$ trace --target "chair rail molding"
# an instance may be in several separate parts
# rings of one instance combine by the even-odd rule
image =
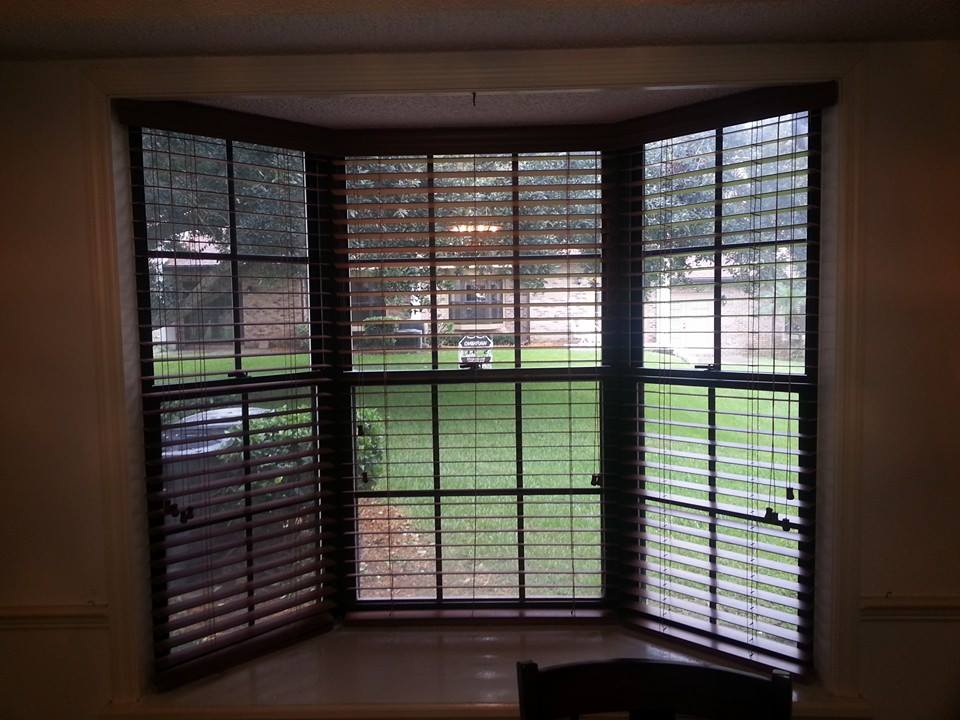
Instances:
[[[915,595],[865,595],[860,598],[860,620],[866,622],[960,622],[960,595],[929,596]]]
[[[100,603],[41,606],[35,605],[0,606],[0,630],[5,631],[28,630],[107,630],[109,626],[108,605]]]

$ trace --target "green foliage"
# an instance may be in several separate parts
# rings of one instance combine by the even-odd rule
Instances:
[[[357,476],[366,478],[364,489],[371,489],[382,472],[382,464],[386,455],[383,431],[384,426],[380,409],[369,407],[356,408],[355,415],[355,420],[357,427],[355,443],[355,459]]]
[[[314,442],[312,437],[313,427],[310,414],[305,408],[301,413],[285,405],[270,409],[270,416],[255,416],[250,419],[251,445],[266,446],[251,451],[252,459],[261,462],[268,459],[301,453],[310,449]],[[355,421],[357,425],[355,452],[356,473],[359,477],[365,473],[368,481],[364,488],[370,489],[380,475],[385,457],[384,429],[381,411],[377,408],[357,408],[355,415]],[[279,461],[278,465],[288,464],[294,473],[303,459],[288,461]],[[284,475],[262,482],[281,487],[285,480]],[[240,441],[238,437],[236,448],[240,449]]]
[[[404,319],[396,316],[375,316],[367,318],[363,321],[363,338],[357,340],[363,349],[384,350],[393,348],[397,342],[398,323]]]
[[[438,323],[438,343],[440,347],[457,347],[458,343],[458,337],[454,335],[455,327],[454,323],[450,321],[442,321]]]
[[[144,197],[147,208],[146,239],[150,252],[202,253],[204,259],[151,258],[149,278],[155,326],[197,323],[208,326],[195,331],[205,340],[232,339],[229,308],[232,304],[230,268],[231,212],[228,193],[230,182],[227,171],[227,143],[223,140],[145,129],[143,136]],[[232,144],[235,203],[233,211],[238,249],[243,254],[306,258],[306,206],[303,200],[304,162],[302,153],[274,149],[236,141]],[[290,281],[291,273],[305,277],[307,267],[273,262],[241,261],[238,266],[242,287],[277,288]],[[203,320],[190,316],[202,309]]]

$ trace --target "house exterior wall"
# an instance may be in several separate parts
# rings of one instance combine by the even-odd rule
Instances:
[[[652,288],[648,291],[644,311],[644,344],[647,349],[674,356],[687,364],[694,365],[714,362],[714,284],[709,282],[700,284],[685,283],[680,285]],[[739,366],[759,365],[773,360],[802,362],[803,336],[798,332],[789,332],[792,319],[789,314],[774,314],[768,302],[753,297],[749,292],[736,286],[724,286],[722,294],[721,308],[722,336],[721,361]]]
[[[161,327],[154,331],[154,342],[163,342],[159,352],[188,356],[203,353],[232,353],[233,326],[232,280],[218,268],[216,272],[204,273],[201,266],[187,274],[176,274],[168,270],[165,275],[173,277],[171,291],[177,300],[174,305],[159,311]],[[308,280],[297,277],[245,277],[242,270],[238,285],[240,301],[240,319],[244,326],[243,353],[307,351],[306,338],[309,332]]]

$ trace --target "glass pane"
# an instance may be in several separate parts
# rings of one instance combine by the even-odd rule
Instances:
[[[517,506],[514,500],[498,498],[445,498],[442,503],[443,582],[445,598],[458,599],[493,598],[515,598],[519,595],[517,519]]]
[[[237,142],[233,144],[235,206],[236,216],[238,253],[303,258],[307,257],[306,212],[304,158],[302,153]]]
[[[714,236],[714,199],[716,183],[716,138],[714,132],[710,131],[646,144],[644,149],[643,216],[642,242],[648,251],[703,247],[712,245]]]
[[[174,251],[207,254],[229,253],[229,206],[226,152],[226,144],[224,140],[153,130],[144,130],[142,135],[145,208],[148,252],[169,252]]]
[[[349,251],[352,354],[352,365],[355,370],[418,368],[430,367],[430,275],[428,256],[430,228],[426,168],[426,161],[419,158],[386,157],[357,159],[347,162],[345,235]]]
[[[722,258],[723,296],[721,326],[722,369],[752,372],[803,373],[805,369],[807,311],[807,249],[804,243],[758,247],[724,251]]]
[[[690,369],[699,364],[715,363],[714,342],[715,275],[713,253],[649,257],[643,261],[643,336],[644,364],[648,366],[682,369]]]
[[[410,386],[392,386],[358,387],[354,390],[355,425],[354,430],[356,476],[354,480],[356,489],[398,492],[434,489],[434,479],[432,419],[432,394],[429,386],[414,385]]]
[[[345,236],[349,246],[353,370],[442,368],[449,369],[599,365],[601,236],[603,232],[599,153],[554,153],[350,158],[346,163],[346,204]]]
[[[532,598],[564,598],[583,599],[598,598],[602,595],[601,578],[601,505],[599,496],[587,496],[544,495],[524,499],[523,505],[526,596]]]
[[[595,474],[599,473],[600,423],[599,389],[597,382],[559,382],[555,383],[524,383],[522,395],[523,409],[523,487],[534,488],[589,488]]]
[[[306,264],[293,263],[241,262],[239,266],[239,283],[243,337],[241,342],[242,368],[253,375],[264,375],[310,369],[310,329],[309,284]]]
[[[470,385],[440,386],[438,395],[441,485],[443,489],[469,490],[484,489],[500,489],[516,487],[515,395],[513,384],[493,383]]]
[[[230,263],[212,258],[150,258],[148,264],[150,274],[152,330],[154,368],[157,382],[191,382],[195,380],[221,378],[234,369],[234,327],[232,285]]]
[[[360,498],[357,509],[357,543],[358,563],[357,596],[359,600],[403,600],[436,598],[437,570],[434,542],[434,504],[433,499],[409,498]]]

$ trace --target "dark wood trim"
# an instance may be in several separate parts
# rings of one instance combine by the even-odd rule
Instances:
[[[838,84],[832,80],[827,82],[758,88],[731,95],[649,115],[613,124],[610,128],[614,134],[608,141],[612,149],[634,147],[642,143],[752,121],[760,118],[818,109],[835,104],[838,97]]]
[[[477,625],[488,625],[492,622],[519,623],[526,625],[540,623],[551,625],[568,624],[606,624],[615,625],[616,616],[608,609],[599,605],[596,601],[584,602],[576,608],[571,608],[569,601],[564,605],[557,603],[552,607],[545,603],[539,606],[530,606],[529,600],[520,608],[515,601],[512,607],[503,602],[484,606],[482,602],[466,601],[455,607],[448,600],[442,606],[426,603],[413,607],[390,608],[385,605],[365,608],[361,605],[357,610],[347,613],[344,619],[344,626],[382,626],[409,627],[423,624],[434,626],[439,623],[470,626]]]
[[[122,124],[132,127],[143,127],[268,145],[326,156],[337,154],[336,148],[329,140],[328,131],[324,128],[296,122],[207,106],[195,103],[179,101],[148,101],[125,99],[113,99],[112,105],[115,115]]]
[[[775,669],[786,671],[798,682],[807,682],[816,677],[809,663],[809,654],[802,658],[793,658],[783,655],[740,644],[721,635],[710,635],[679,625],[664,622],[659,618],[637,614],[633,620],[628,619],[618,626],[626,632],[650,640],[668,648],[675,647],[678,651],[697,655],[707,662],[716,662],[717,654],[740,665],[746,670],[765,672]]]
[[[383,154],[484,153],[615,150],[638,146],[645,142],[771,116],[821,108],[835,103],[838,96],[837,82],[824,82],[759,88],[678,108],[618,122],[571,125],[515,126],[509,127],[334,129],[178,101],[147,101],[115,98],[113,107],[119,122],[132,127],[146,127],[271,145],[329,156]]]
[[[798,451],[807,454],[807,464],[813,470],[806,478],[807,487],[802,486],[790,489],[806,506],[798,511],[798,516],[815,528],[817,524],[816,511],[818,456],[819,363],[818,352],[820,344],[819,328],[820,298],[820,235],[822,182],[821,167],[821,144],[822,116],[820,112],[811,112],[808,124],[810,157],[809,163],[808,200],[810,228],[808,232],[806,278],[806,318],[805,329],[807,349],[805,356],[805,374],[816,383],[815,387],[804,390],[799,394]],[[798,546],[799,550],[809,554],[809,566],[812,577],[816,573],[816,533],[812,532]],[[812,584],[806,586],[800,597],[809,600],[811,608],[808,618],[809,628],[814,628],[816,606]],[[810,631],[808,635],[809,655],[813,657],[816,633]]]

